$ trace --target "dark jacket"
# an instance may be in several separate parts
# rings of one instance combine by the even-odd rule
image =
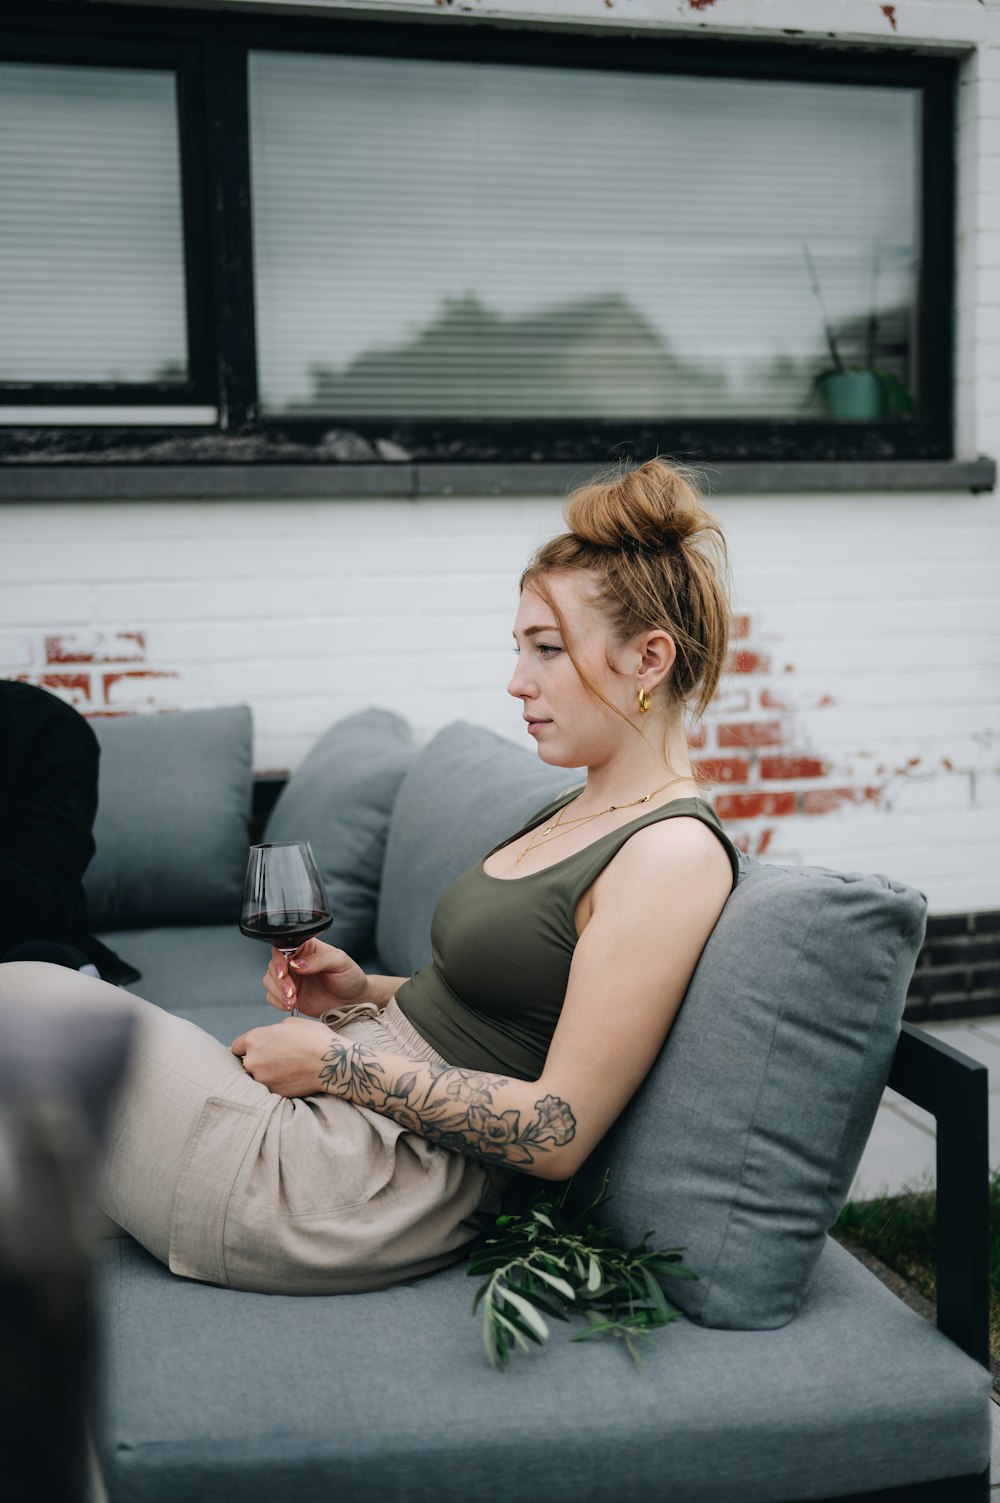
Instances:
[[[97,810],[99,747],[92,728],[76,710],[52,694],[33,686],[0,679],[0,957],[24,942],[51,941],[76,945],[92,959],[106,979],[120,981],[136,974],[89,934],[83,876],[95,850],[92,828]]]

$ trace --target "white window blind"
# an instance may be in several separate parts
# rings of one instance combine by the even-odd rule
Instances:
[[[179,149],[174,75],[170,72],[83,66],[0,63],[0,381],[144,382],[156,379],[182,379],[188,374]]]
[[[917,89],[631,73],[485,63],[254,52],[250,64],[252,188],[260,389],[265,412],[351,415],[508,417],[819,416],[814,379],[829,363],[823,321],[804,252],[811,252],[830,322],[847,363],[862,360],[865,340],[874,334],[878,362],[915,391],[913,310],[919,267],[919,97]]]

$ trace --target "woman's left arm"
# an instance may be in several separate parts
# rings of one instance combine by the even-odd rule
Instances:
[[[466,1155],[556,1181],[570,1177],[580,1166],[631,1097],[655,1060],[679,1007],[700,954],[729,893],[732,880],[728,860],[716,836],[695,821],[671,820],[644,828],[629,839],[591,888],[587,921],[574,952],[566,998],[541,1076],[533,1082],[452,1066],[415,1061],[350,1040],[316,1024],[289,1020],[275,1028],[254,1030],[234,1042],[233,1051],[247,1056],[249,1073],[283,1095],[304,1095],[322,1089],[392,1118],[407,1129]],[[324,1028],[325,1038],[302,1034],[301,1067],[283,1075],[279,1061],[254,1060],[254,1036],[296,1029]]]

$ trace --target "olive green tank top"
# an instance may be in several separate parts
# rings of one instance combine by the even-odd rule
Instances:
[[[700,798],[682,798],[651,810],[574,854],[521,878],[491,877],[479,863],[459,877],[442,895],[431,922],[432,963],[419,971],[397,991],[396,1002],[416,1030],[451,1064],[533,1080],[541,1073],[563,1003],[577,939],[575,913],[579,900],[629,837],[645,826],[675,816],[695,817],[709,826],[726,848],[736,884],[739,856],[710,805]],[[576,797],[576,790],[555,800],[494,851],[519,838]]]

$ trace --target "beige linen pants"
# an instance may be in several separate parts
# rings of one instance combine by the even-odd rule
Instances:
[[[40,963],[0,964],[0,1007],[46,1009],[56,1020],[69,1009],[131,1009],[137,1022],[129,1071],[112,1120],[99,1200],[103,1210],[176,1274],[220,1285],[263,1292],[327,1294],[379,1288],[454,1262],[473,1234],[466,1218],[494,1198],[494,1176],[471,1158],[438,1147],[374,1112],[322,1094],[289,1101],[249,1077],[227,1047],[194,1025],[121,990],[63,967]],[[393,1053],[430,1061],[441,1060],[392,1002],[382,1011],[351,1016],[337,1031]]]

